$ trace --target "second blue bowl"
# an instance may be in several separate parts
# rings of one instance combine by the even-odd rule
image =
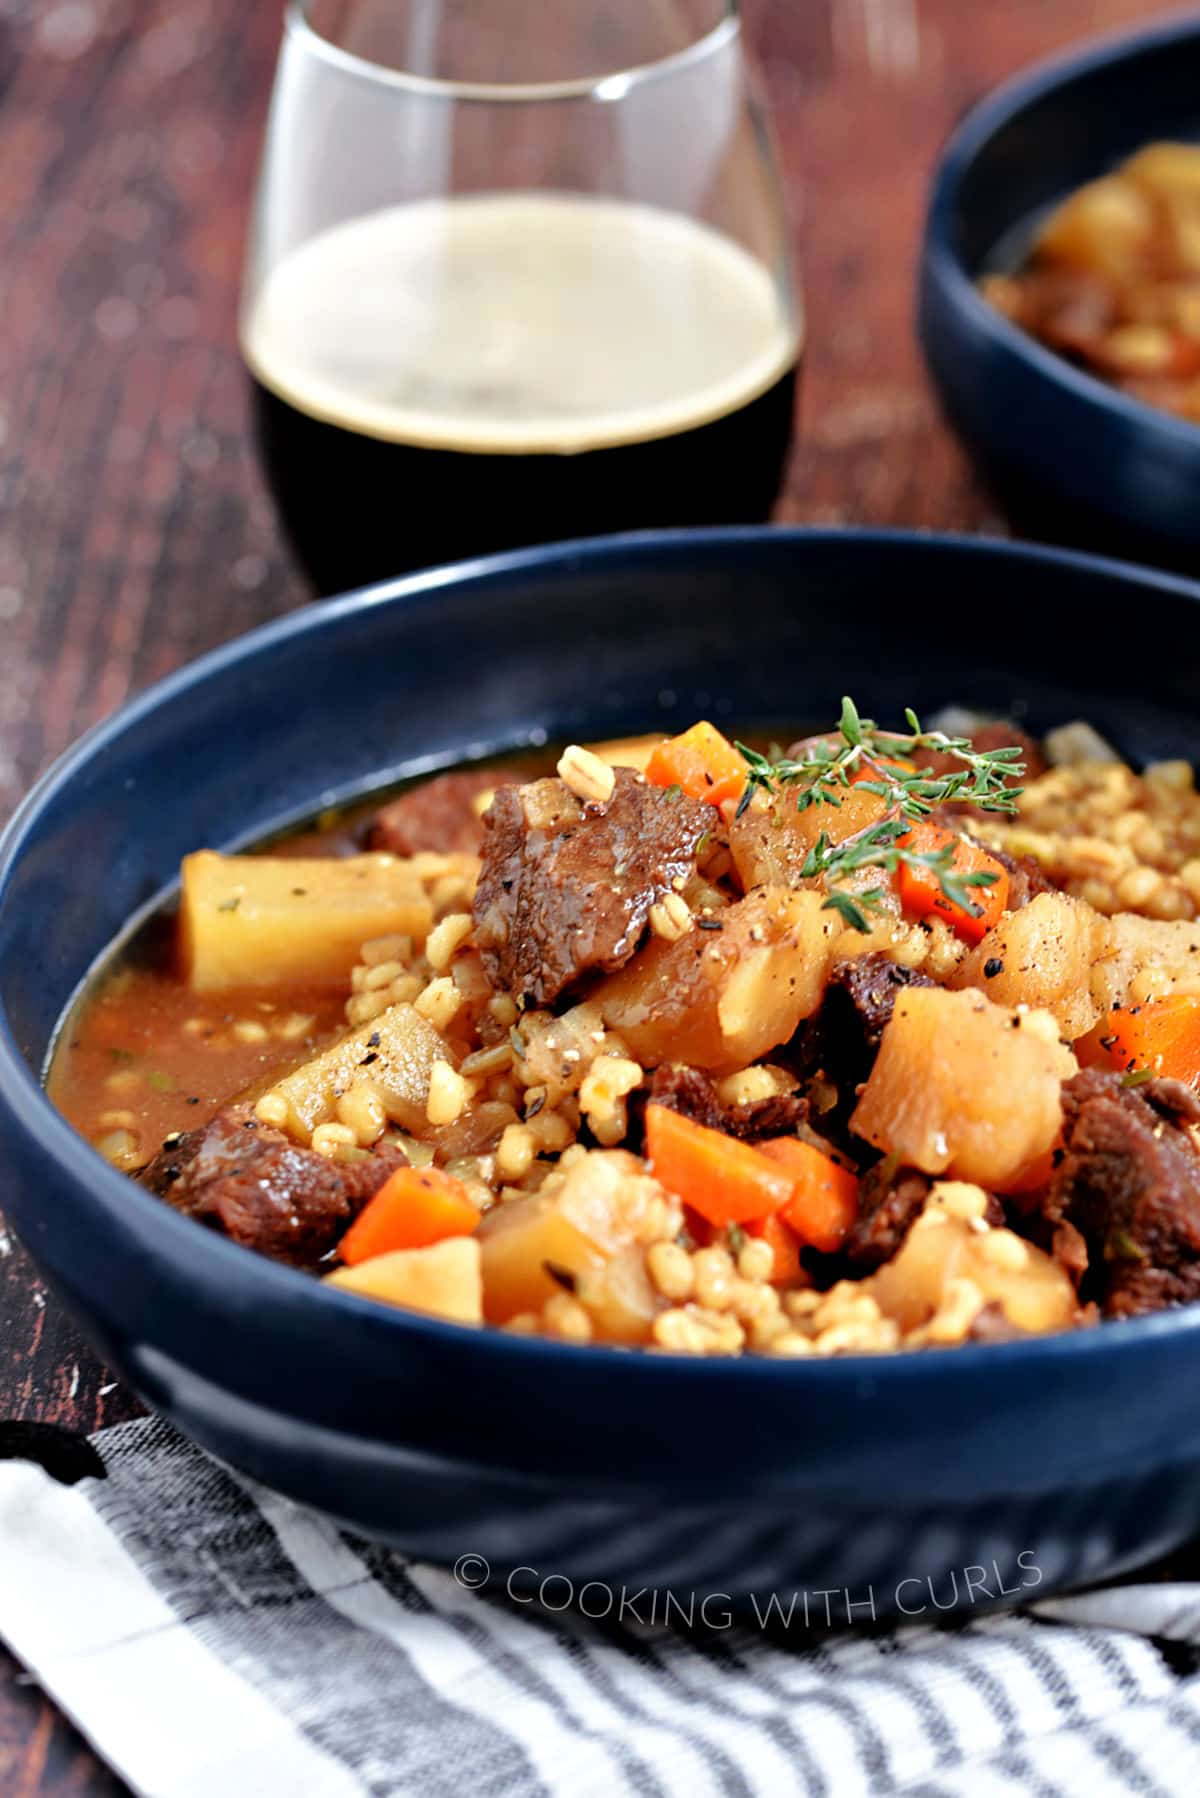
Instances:
[[[953,136],[936,173],[925,230],[919,282],[919,333],[925,356],[949,417],[1019,527],[1039,536],[1085,544],[1194,569],[1200,566],[1200,427],[1144,405],[1070,364],[1005,319],[976,290],[980,273],[1012,263],[1031,224],[1050,206],[1153,139],[1200,136],[1200,19],[1192,15],[1039,67],[1005,86],[973,112]]]

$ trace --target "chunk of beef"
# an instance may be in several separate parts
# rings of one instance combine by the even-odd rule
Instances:
[[[857,1275],[872,1271],[892,1258],[900,1248],[911,1227],[921,1213],[935,1182],[916,1169],[905,1167],[895,1169],[886,1157],[860,1176],[858,1217],[839,1255]],[[989,1193],[984,1218],[992,1226],[1003,1226],[1007,1221],[1001,1203]]]
[[[720,825],[719,813],[706,803],[648,785],[631,769],[617,768],[612,796],[604,806],[582,804],[559,779],[500,789],[484,821],[483,863],[474,904],[476,939],[492,984],[527,1002],[548,1005],[587,974],[621,968],[639,948],[652,905],[695,873],[700,841]]]
[[[913,1168],[894,1170],[882,1161],[862,1175],[859,1191],[859,1215],[840,1253],[858,1275],[870,1272],[892,1258],[903,1242],[910,1228],[923,1209],[932,1185],[928,1177]]]
[[[1009,874],[1009,890],[1007,908],[1012,911],[1019,910],[1041,894],[1057,891],[1034,858],[1027,855],[1015,857],[1003,850],[981,841],[968,833],[968,839],[984,850],[994,860],[1000,863]]]
[[[752,1142],[783,1135],[796,1135],[808,1122],[809,1108],[807,1099],[798,1094],[783,1094],[752,1102],[730,1105],[721,1100],[709,1075],[696,1068],[675,1064],[664,1064],[653,1072],[648,1093],[649,1102],[663,1105],[694,1121],[744,1141]]]
[[[1157,1077],[1134,1089],[1141,1092],[1146,1101],[1163,1117],[1176,1124],[1200,1124],[1200,1094],[1180,1080],[1167,1077]]]
[[[803,1026],[791,1049],[794,1061],[806,1075],[821,1072],[838,1091],[837,1117],[848,1116],[862,1083],[869,1077],[884,1029],[891,1018],[898,993],[910,987],[936,985],[927,975],[896,963],[882,951],[875,951],[835,962],[817,1015]]]
[[[1054,1226],[1049,1243],[1049,1252],[1067,1274],[1078,1291],[1089,1268],[1090,1260],[1086,1240],[1076,1226],[1064,1219]]]
[[[1130,1316],[1200,1297],[1200,1156],[1185,1125],[1200,1116],[1196,1095],[1176,1081],[1153,1080],[1135,1088],[1122,1084],[1122,1075],[1087,1069],[1063,1085],[1064,1149],[1042,1209],[1050,1225],[1074,1225],[1086,1243],[1090,1267],[1088,1280],[1106,1315]]]
[[[1023,785],[1047,772],[1049,766],[1039,742],[1009,722],[1000,720],[983,724],[971,734],[971,739],[976,751],[984,753],[1008,747],[1019,747],[1022,751],[1024,774],[1009,776],[1005,783],[1009,785]],[[954,754],[934,749],[916,749],[910,758],[916,766],[937,777],[963,770],[963,764]]]
[[[830,1011],[824,1023],[831,1042],[845,1052],[845,1059],[856,1059],[866,1070],[858,1077],[865,1078],[876,1056],[885,1026],[890,1022],[898,993],[913,986],[931,986],[937,984],[928,975],[895,962],[878,950],[862,956],[843,959],[833,965],[821,1012]]]
[[[1005,775],[1005,785],[1012,787],[1023,786],[1047,772],[1049,765],[1039,743],[1012,724],[999,721],[983,725],[971,736],[975,748],[981,752],[1017,746],[1022,751],[1023,773]],[[987,820],[990,813],[966,800],[953,800],[935,808],[935,817],[945,826],[959,830],[972,819]],[[961,771],[964,765],[951,753],[930,749],[914,750],[911,760],[931,776],[938,777]],[[1034,881],[1036,865],[1027,857],[1017,863],[984,843],[979,845],[1008,868],[1011,876],[1015,868]],[[1052,890],[1045,886],[1028,886],[1018,880],[1016,897],[1010,896],[1009,905],[1012,910],[1027,902],[1039,890]],[[1037,873],[1035,878],[1041,882],[1045,878]]]
[[[346,1227],[394,1170],[408,1163],[400,1150],[385,1147],[362,1161],[339,1163],[291,1143],[283,1133],[260,1123],[247,1106],[230,1106],[204,1126],[165,1142],[161,1152],[137,1175],[140,1181],[182,1213],[271,1258],[312,1267],[334,1247]]]
[[[1020,747],[1025,767],[1023,775],[1010,777],[1006,785],[1024,784],[1047,772],[1049,765],[1039,743],[1033,738],[1011,723],[1000,720],[982,724],[971,736],[976,751],[985,752],[1007,747]],[[923,748],[903,753],[915,766],[936,777],[963,770],[963,764],[956,755],[942,750]],[[785,753],[789,758],[802,759],[813,744],[836,745],[841,741],[826,733],[801,739],[789,746]]]
[[[382,807],[368,826],[367,847],[405,857],[422,852],[443,853],[479,853],[483,839],[483,826],[474,804],[482,794],[517,782],[520,778],[516,773],[494,770],[455,770],[421,782]]]

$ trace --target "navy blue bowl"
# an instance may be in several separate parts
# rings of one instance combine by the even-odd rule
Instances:
[[[926,224],[920,270],[918,328],[925,356],[949,417],[1018,527],[1033,534],[1128,553],[1186,568],[1200,568],[1200,427],[1144,405],[1067,362],[1002,317],[976,290],[981,272],[1012,267],[1023,251],[1031,221],[1084,182],[1098,176],[1151,139],[1200,135],[1200,18],[1193,16],[1103,43],[1071,58],[1053,61],[1006,85],[971,113],[951,139],[936,173]]]
[[[1166,576],[1026,547],[906,535],[730,530],[626,537],[496,557],[311,607],[232,644],[159,684],[90,734],[42,779],[0,841],[0,1112],[7,1216],[103,1355],[144,1397],[200,1443],[256,1477],[372,1535],[445,1564],[469,1554],[508,1568],[687,1593],[810,1593],[812,1621],[951,1607],[1077,1582],[1170,1550],[1200,1522],[1200,1306],[1060,1338],[812,1364],[701,1360],[560,1345],[425,1320],[336,1291],[208,1233],[112,1171],[48,1104],[38,1080],[63,1006],[132,912],[172,886],[181,854],[199,845],[238,846],[385,778],[532,741],[678,726],[696,716],[768,721],[828,719],[843,690],[883,719],[953,700],[1017,713],[1036,729],[1083,713],[1136,758],[1194,754],[1200,701],[1200,589]],[[1154,694],[1126,684],[1144,644],[1172,644],[1154,659]]]

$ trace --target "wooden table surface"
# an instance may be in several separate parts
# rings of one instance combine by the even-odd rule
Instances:
[[[276,0],[0,0],[0,822],[42,767],[87,726],[182,661],[307,598],[280,542],[249,444],[234,321],[245,220],[281,19]],[[1143,0],[760,0],[747,8],[773,107],[811,319],[800,430],[778,516],[789,521],[995,530],[999,524],[939,418],[912,339],[913,265],[928,171],[948,128],[991,86],[1030,60],[1092,33],[1145,22]],[[134,1415],[137,1404],[98,1364],[15,1243],[0,1234],[0,1412],[90,1429]],[[100,1793],[124,1790],[0,1648],[0,1793]]]

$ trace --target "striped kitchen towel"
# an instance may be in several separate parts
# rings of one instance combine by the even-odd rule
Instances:
[[[1141,1794],[1170,1798],[1200,1791],[1200,1583],[1127,1585],[943,1629],[913,1625],[890,1633],[845,1630],[790,1639],[731,1623],[702,1632],[583,1617],[470,1590],[452,1574],[403,1559],[229,1473],[156,1419],[144,1419],[97,1436],[109,1477],[64,1488],[28,1462],[0,1465],[0,1631],[18,1656],[134,1791],[165,1798],[357,1798],[364,1794],[441,1798],[540,1795],[588,1798],[896,1794],[911,1798]]]

